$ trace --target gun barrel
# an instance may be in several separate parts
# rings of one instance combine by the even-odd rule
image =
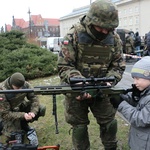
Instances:
[[[63,86],[63,85],[61,86],[39,86],[35,87],[32,89],[26,89],[10,90],[0,90],[0,94],[15,93],[30,93],[34,92],[35,95],[47,95],[62,94],[71,93],[75,93],[79,92],[79,93],[84,90],[86,90],[88,93],[88,90],[101,90],[103,94],[107,94],[111,95],[124,93],[128,90],[129,93],[129,89],[126,90],[122,88],[115,88],[117,87],[112,88],[111,86],[101,86],[97,85],[93,86],[82,86],[80,85],[76,86],[72,86],[72,87],[68,85]]]
[[[18,89],[16,90],[0,90],[0,94],[13,93],[31,93],[35,91],[32,89]]]

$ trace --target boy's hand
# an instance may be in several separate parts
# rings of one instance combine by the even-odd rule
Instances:
[[[140,95],[141,91],[134,85],[136,84],[132,84],[132,99],[136,102],[138,102],[140,98]]]

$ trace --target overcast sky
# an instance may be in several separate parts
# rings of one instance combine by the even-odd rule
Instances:
[[[90,4],[90,0],[4,0],[0,2],[1,7],[0,12],[0,27],[5,25],[5,23],[8,24],[12,25],[12,16],[19,19],[22,18],[26,21],[28,21],[29,20],[28,10],[30,7],[31,15],[36,15],[41,14],[43,18],[59,18],[71,13],[74,8],[77,8],[88,5]],[[95,0],[91,0],[92,3]]]

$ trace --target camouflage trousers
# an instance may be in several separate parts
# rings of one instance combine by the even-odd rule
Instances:
[[[133,47],[126,47],[126,53],[129,54],[133,53],[134,52],[132,48]]]
[[[104,95],[96,99],[85,100],[81,101],[78,101],[74,98],[78,95],[70,95],[68,94],[65,98],[64,104],[65,108],[65,116],[67,123],[71,124],[73,129],[72,135],[72,139],[73,145],[75,150],[90,150],[90,143],[89,138],[88,129],[87,125],[91,122],[90,121],[88,117],[88,113],[91,111],[96,119],[97,123],[99,124],[100,130],[99,135],[104,146],[107,150],[115,149],[117,146],[116,136],[117,128],[117,121],[114,119],[116,111],[110,103],[109,101],[109,97],[106,95]]]

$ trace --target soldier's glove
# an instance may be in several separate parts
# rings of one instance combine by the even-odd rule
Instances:
[[[101,98],[102,94],[101,90],[97,89],[99,90],[93,91],[94,90],[90,90],[87,92],[91,95],[92,99],[97,99]]]
[[[38,120],[39,117],[43,116],[44,118],[46,111],[46,106],[45,106],[41,104],[40,104],[38,113],[37,114],[33,119],[31,122],[35,121],[33,120]]]
[[[123,96],[124,96],[124,94],[120,94],[120,97],[118,98],[112,97],[110,98],[110,102],[113,106],[116,110],[117,109],[120,103],[125,100]]]
[[[134,85],[136,84],[132,84],[132,97],[133,101],[138,102],[140,98],[141,91]]]
[[[80,95],[75,98],[80,101],[85,100],[90,100],[99,99],[101,96],[101,91],[97,90],[98,91],[92,90],[87,90],[80,92]]]

